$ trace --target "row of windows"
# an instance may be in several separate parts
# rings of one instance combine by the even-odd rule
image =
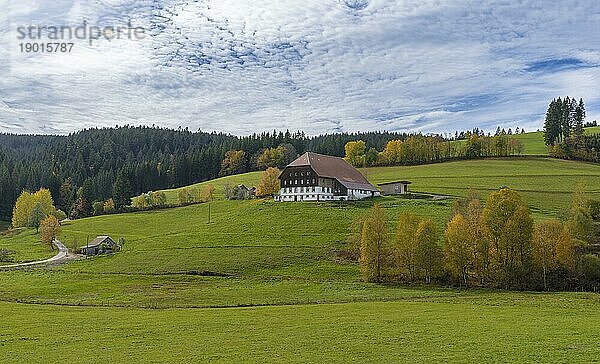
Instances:
[[[282,189],[282,193],[286,194],[287,193],[299,193],[312,192],[316,192],[316,187],[312,186],[314,187],[294,187],[284,188]],[[327,187],[323,187],[323,189],[322,189],[324,193],[331,193],[332,189]]]
[[[305,173],[303,172],[294,172],[293,174],[296,178],[298,175],[303,176],[305,175]],[[307,171],[306,174],[306,176],[310,176],[311,174],[311,172],[309,171]],[[290,177],[292,174],[293,173],[290,173]]]
[[[312,183],[310,179],[303,180],[305,179],[296,180],[295,179],[293,184],[296,185],[301,184],[299,185],[307,184],[311,183],[314,184],[316,183],[316,179],[312,178]],[[290,180],[284,180],[284,185],[292,185],[292,181]]]
[[[331,196],[320,196],[318,197],[318,195],[308,195],[306,196],[299,196],[299,200],[297,201],[303,201],[306,197],[307,201],[309,199],[313,199],[317,200],[317,196],[319,200],[333,200],[333,197]],[[285,195],[282,199],[283,201],[290,200],[288,201],[293,201],[294,199],[294,197],[290,196],[286,197]]]

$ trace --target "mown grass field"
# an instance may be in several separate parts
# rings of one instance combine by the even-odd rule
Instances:
[[[2,265],[27,262],[45,259],[57,254],[48,248],[50,247],[41,244],[39,236],[34,229],[17,229],[19,230],[7,231],[0,230],[0,249],[7,249],[13,253],[10,256],[12,262],[0,262],[0,266]]]
[[[384,197],[355,203],[275,203],[271,201],[217,201],[187,207],[89,218],[64,224],[59,239],[68,245],[84,245],[87,240],[103,234],[125,239],[124,250],[115,255],[78,260],[54,269],[0,272],[0,302],[2,362],[193,362],[212,361],[235,362],[434,362],[445,361],[592,362],[599,357],[600,296],[596,294],[566,293],[521,293],[420,286],[404,287],[361,283],[357,264],[342,258],[351,221],[365,213],[375,201],[383,205],[392,231],[400,213],[408,211],[433,218],[441,232],[448,218],[454,198],[432,200]],[[491,160],[467,161],[411,167],[372,168],[365,171],[373,183],[402,179],[412,180],[414,191],[463,197],[472,186],[479,189],[483,196],[504,184],[519,191],[532,208],[536,219],[556,216],[567,206],[574,184],[582,180],[594,198],[600,198],[600,165],[539,158],[516,158]],[[21,245],[24,252],[40,245],[30,229],[17,234],[0,236],[0,247]],[[212,181],[219,190],[225,182],[257,184],[258,172]],[[209,205],[212,219],[208,224]]]
[[[356,362],[532,362],[595,362],[600,358],[598,296],[588,294],[545,294],[487,293],[432,299],[406,299],[393,302],[378,302],[215,309],[183,309],[149,310],[129,308],[84,308],[0,303],[3,326],[0,341],[4,363],[37,362],[154,362]]]

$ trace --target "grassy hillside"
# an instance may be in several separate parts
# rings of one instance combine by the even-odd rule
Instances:
[[[520,141],[523,145],[523,155],[530,156],[544,156],[548,155],[548,148],[544,142],[543,131],[537,131],[535,132],[530,132],[522,134],[515,135],[511,136]],[[591,127],[586,129],[586,134],[596,134],[600,133],[600,127]],[[465,143],[465,140],[455,142],[461,145]]]
[[[409,180],[413,182],[410,189],[420,192],[454,196],[465,196],[471,188],[479,190],[484,198],[492,191],[504,186],[517,190],[534,210],[547,214],[554,214],[567,206],[574,187],[580,182],[585,183],[593,198],[600,199],[600,166],[595,164],[536,157],[472,160],[415,166],[383,167],[366,168],[361,170],[373,184],[399,180]],[[193,185],[198,189],[209,183],[217,186],[217,192],[222,194],[222,186],[228,182],[232,184],[243,183],[249,185],[256,185],[260,177],[260,171],[241,175],[222,178],[217,180]],[[174,204],[177,198],[177,190],[168,190],[167,195]]]
[[[461,298],[415,299],[388,302],[219,309],[189,309],[145,310],[126,308],[87,308],[36,306],[0,302],[0,313],[4,319],[1,340],[4,363],[33,362],[166,362],[352,362],[480,362],[595,362],[600,355],[597,307],[598,296],[575,294],[545,294],[484,293]]]
[[[373,183],[379,183],[405,179],[413,182],[411,189],[415,191],[454,196],[465,196],[471,188],[477,189],[484,198],[492,191],[503,186],[507,186],[519,192],[530,206],[535,210],[548,214],[553,214],[565,208],[568,204],[572,193],[577,183],[581,182],[585,183],[591,196],[596,199],[600,199],[600,166],[596,164],[568,161],[546,158],[509,158],[505,159],[493,159],[461,161],[429,165],[397,167],[381,167],[365,169],[364,172]]]
[[[600,303],[599,295],[574,293],[538,294],[428,287],[402,287],[361,283],[357,264],[343,258],[350,222],[371,207],[373,200],[348,204],[326,203],[277,203],[270,201],[227,201],[220,199],[209,204],[145,212],[96,217],[65,223],[59,238],[69,246],[103,234],[126,239],[124,250],[114,255],[80,260],[52,270],[0,272],[0,314],[4,320],[0,341],[3,351],[3,362],[107,362],[152,362],[245,361],[249,362],[334,361],[422,362],[447,360],[481,362],[494,360],[525,361],[591,362],[600,356],[597,307]],[[593,197],[600,198],[600,165],[540,158],[517,158],[473,161],[409,167],[372,168],[364,171],[373,183],[409,178],[415,191],[461,196],[476,186],[484,195],[504,184],[519,190],[534,210],[535,218],[554,216],[566,206],[575,182],[585,180]],[[383,205],[392,230],[400,213],[408,211],[433,218],[441,232],[448,218],[454,199],[430,200],[384,197],[375,200]],[[0,246],[41,246],[30,229],[17,234],[0,236]],[[210,181],[220,190],[225,183],[257,184],[259,172]],[[176,200],[176,190],[167,193]]]
[[[5,231],[0,231],[0,249],[7,249],[12,252],[11,256],[12,262],[0,262],[0,266],[8,264],[27,262],[46,259],[56,254],[47,247],[41,244],[39,236],[36,234],[34,229],[17,229],[19,230]]]

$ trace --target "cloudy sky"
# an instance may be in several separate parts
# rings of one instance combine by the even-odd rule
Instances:
[[[547,103],[554,97],[565,95],[585,98],[589,120],[600,119],[600,1],[583,1],[300,0],[0,0],[0,30],[0,132],[31,133],[66,133],[88,127],[142,124],[247,134],[257,131],[279,129],[301,129],[310,134],[341,131],[376,130],[442,132],[478,127],[493,131],[497,125],[540,129]],[[40,40],[18,40],[17,27],[79,25],[84,21],[98,27],[123,26],[129,22],[145,29],[146,38],[138,40],[101,38],[93,41],[75,40],[72,53],[21,53],[20,43]]]

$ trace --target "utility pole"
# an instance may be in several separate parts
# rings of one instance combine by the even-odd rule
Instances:
[[[212,223],[211,222],[211,204],[212,203],[208,202],[208,224]]]

